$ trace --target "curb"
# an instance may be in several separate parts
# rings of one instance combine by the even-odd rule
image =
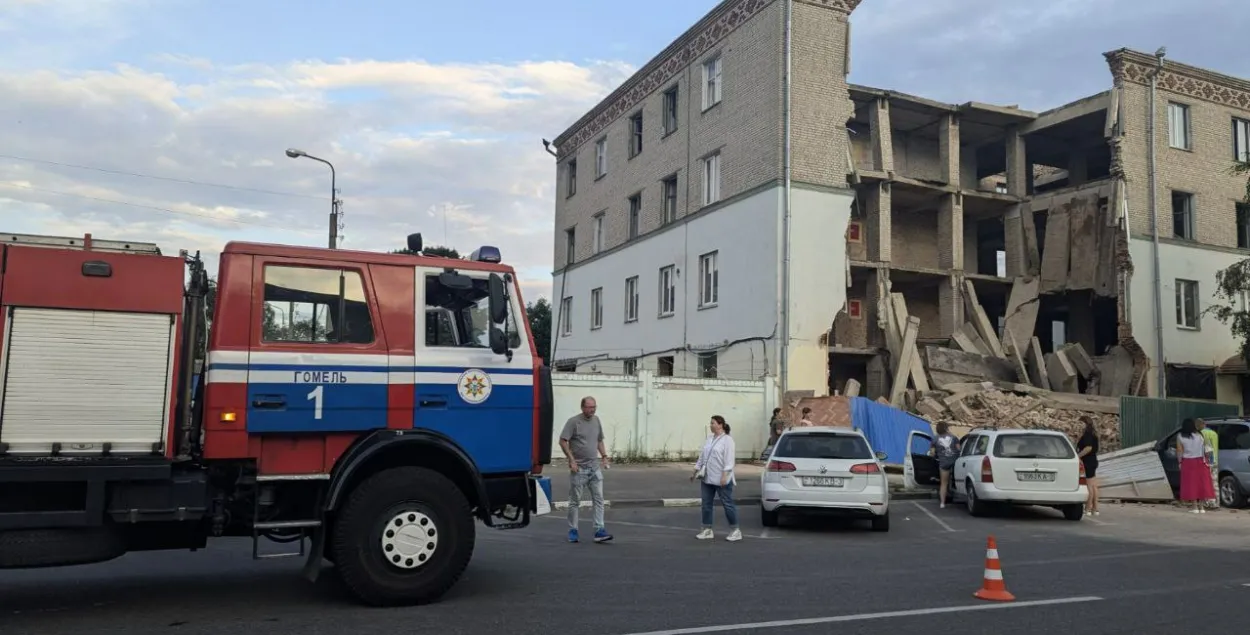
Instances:
[[[701,506],[701,498],[662,498],[660,499],[629,499],[612,501],[608,500],[603,501],[605,508],[629,509],[648,508],[688,508]],[[921,492],[897,492],[890,495],[891,502],[900,501],[931,500],[936,498],[936,494]],[[760,505],[762,499],[758,497],[735,498],[735,503],[740,507]],[[557,501],[552,503],[552,509],[563,511],[568,509],[569,501]],[[592,501],[581,501],[578,509],[589,509],[593,507]],[[720,501],[714,499],[714,505],[719,505]]]

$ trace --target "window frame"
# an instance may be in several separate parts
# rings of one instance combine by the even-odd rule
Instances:
[[[678,184],[678,174],[675,173],[661,180],[662,214],[662,225],[666,226],[670,224],[675,223],[678,217],[678,197],[679,193]],[[671,186],[671,196],[670,193],[670,184]]]
[[[1243,162],[1250,162],[1250,119],[1246,119],[1238,117],[1232,117],[1232,149],[1234,161]]]
[[[1172,239],[1191,241],[1196,240],[1196,197],[1194,193],[1175,189],[1170,193],[1172,225]],[[1185,236],[1177,233],[1177,220],[1176,203],[1179,197],[1185,202],[1184,219]]]
[[[632,159],[642,154],[644,147],[645,128],[644,125],[644,112],[640,110],[631,115],[628,120],[630,135],[629,154],[629,158]]]
[[[608,171],[608,161],[606,143],[608,138],[604,136],[595,141],[595,176],[596,180],[600,179],[607,175]]]
[[[676,132],[680,126],[680,84],[675,84],[663,92],[662,103],[662,135],[666,137]]]
[[[418,280],[421,287],[418,293],[422,315],[417,339],[419,348],[438,350],[472,351],[491,354],[488,345],[470,347],[462,344],[452,345],[430,344],[426,339],[426,330],[428,326],[428,312],[432,309],[447,309],[430,304],[426,289],[429,278],[437,278],[443,270],[427,268],[418,269]],[[518,297],[510,283],[505,283],[509,288],[507,331],[510,337],[510,345],[515,352],[529,349],[528,341],[524,336],[523,327],[516,316],[522,315]],[[476,281],[481,281],[485,286],[489,284],[490,271],[458,269],[458,273]],[[454,327],[459,330],[461,325],[453,322]],[[483,297],[479,302],[487,299]]]
[[[1250,249],[1250,203],[1242,201],[1237,201],[1234,203],[1235,211],[1235,218],[1237,237],[1237,247],[1240,249]]]
[[[385,349],[385,338],[379,334],[380,317],[377,309],[374,291],[365,266],[342,263],[328,263],[324,261],[311,261],[302,259],[259,257],[253,263],[254,287],[263,291],[252,295],[253,313],[256,317],[250,320],[252,334],[249,338],[252,348],[288,349],[293,348],[326,347],[329,351],[343,352],[346,348],[361,351]],[[269,340],[265,338],[263,324],[266,302],[264,291],[266,278],[266,269],[271,267],[309,269],[332,272],[354,273],[360,281],[365,304],[369,315],[371,338],[370,342],[316,341]],[[346,298],[341,292],[338,298]]]
[[[636,240],[640,235],[640,230],[642,206],[642,193],[638,192],[627,199],[628,208],[627,227],[627,240]]]
[[[603,287],[597,287],[591,290],[591,308],[590,313],[591,323],[590,330],[597,330],[602,328],[603,324]]]
[[[671,264],[659,268],[657,284],[659,292],[657,307],[658,318],[664,318],[673,317],[676,313],[676,299],[675,294],[676,284],[675,264]]]
[[[1176,309],[1176,325],[1178,329],[1196,331],[1201,329],[1200,285],[1198,281],[1178,278],[1174,280]],[[1193,315],[1187,315],[1186,304],[1186,289],[1192,289],[1193,297]],[[1187,317],[1192,318],[1193,324],[1185,322]]]
[[[639,318],[640,300],[639,276],[635,275],[626,278],[624,288],[624,322],[628,324],[638,322]]]
[[[1166,123],[1168,130],[1168,143],[1170,148],[1193,152],[1194,146],[1192,120],[1192,110],[1190,105],[1180,102],[1168,101]],[[1174,135],[1178,130],[1172,116],[1178,112],[1183,116],[1182,126],[1179,130],[1183,137],[1183,145],[1176,145]]]
[[[718,307],[719,289],[719,249],[699,255],[698,265],[699,279],[698,285],[699,297],[699,309],[708,309]],[[711,266],[710,271],[708,267],[709,262]]]
[[[592,218],[592,255],[597,255],[604,251],[605,241],[605,226],[606,210],[596,213]]]
[[[565,265],[571,265],[576,263],[576,226],[566,228],[565,233],[565,242],[566,252]]]
[[[697,354],[698,364],[698,373],[700,378],[707,379],[715,379],[719,378],[719,361],[717,352],[703,353]],[[712,360],[709,367],[708,360]]]
[[[575,195],[577,190],[577,175],[578,163],[576,157],[568,161],[566,165],[566,172],[565,176],[566,186],[566,199]]]
[[[561,299],[558,325],[560,330],[560,337],[567,337],[572,335],[573,296],[567,296]]]
[[[701,160],[703,169],[703,186],[702,191],[703,205],[707,206],[715,204],[721,201],[721,155],[720,150],[707,155]]]
[[[718,53],[702,62],[703,94],[702,110],[706,111],[719,104],[723,98],[723,56]]]

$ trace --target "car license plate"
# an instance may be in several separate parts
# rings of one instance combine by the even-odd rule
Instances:
[[[1055,474],[1050,472],[1021,472],[1017,474],[1020,481],[1043,482],[1051,482],[1055,480]]]
[[[801,477],[801,483],[803,486],[820,487],[842,487],[845,479],[837,477]]]

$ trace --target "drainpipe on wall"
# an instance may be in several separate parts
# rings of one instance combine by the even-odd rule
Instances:
[[[1161,264],[1159,240],[1158,219],[1156,152],[1157,109],[1156,104],[1157,78],[1163,67],[1164,48],[1156,52],[1157,64],[1149,73],[1150,84],[1148,146],[1148,184],[1150,192],[1149,201],[1151,217],[1152,246],[1154,270],[1154,311],[1156,350],[1156,369],[1157,397],[1162,398],[1166,397],[1166,375],[1164,371],[1164,342],[1163,329]]]
[[[789,312],[790,304],[790,227],[791,205],[791,96],[793,0],[786,0],[785,10],[786,16],[784,54],[785,59],[783,116],[784,120],[784,194],[781,251],[782,279],[780,292],[781,300],[781,345],[779,353],[779,367],[780,390],[782,397],[789,391],[788,373],[790,339]]]

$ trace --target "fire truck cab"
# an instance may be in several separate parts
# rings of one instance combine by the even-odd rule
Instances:
[[[224,245],[214,287],[198,255],[163,256],[153,244],[73,238],[0,235],[0,568],[44,567],[106,561],[129,551],[202,548],[213,537],[251,537],[253,557],[262,557],[259,538],[299,545],[290,555],[307,555],[305,574],[313,578],[328,559],[360,601],[377,606],[433,602],[455,584],[473,555],[477,520],[496,530],[526,527],[532,515],[549,512],[550,487],[541,470],[550,461],[553,417],[550,372],[535,352],[516,277],[493,247],[482,247],[466,260],[237,242]],[[409,252],[421,252],[419,233],[408,240]]]

